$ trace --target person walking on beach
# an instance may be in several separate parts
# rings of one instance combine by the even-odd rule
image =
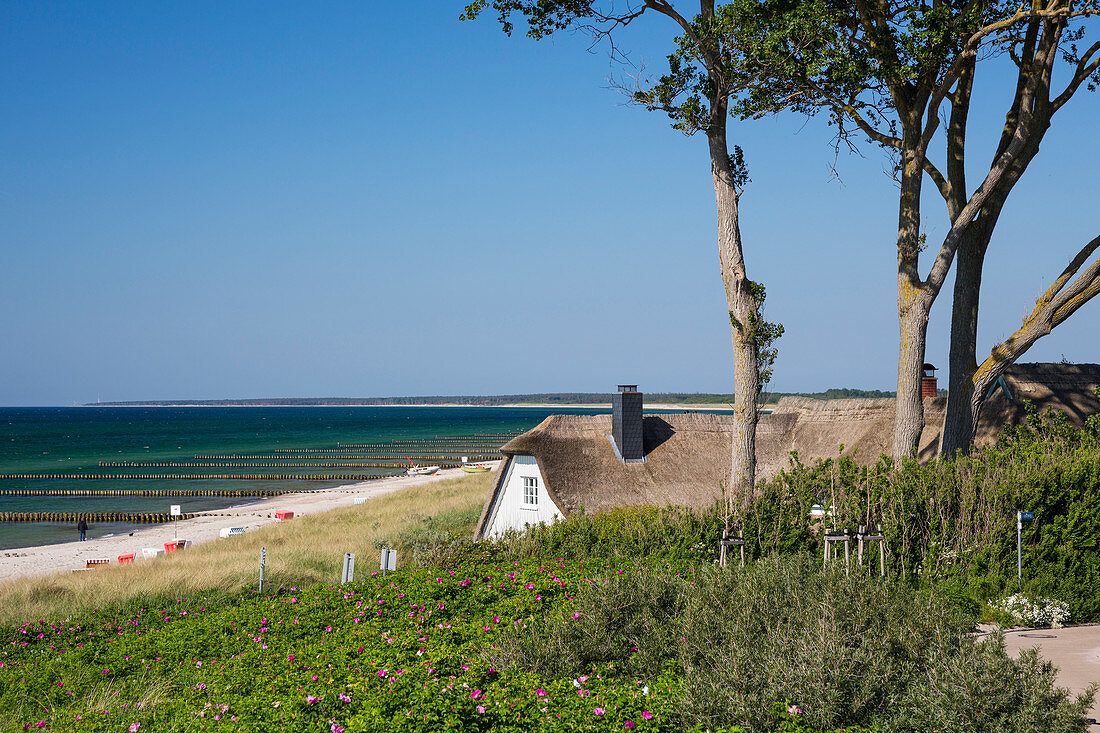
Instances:
[[[86,533],[88,529],[88,524],[84,519],[80,519],[78,523],[77,528],[79,532],[79,541],[86,541]]]

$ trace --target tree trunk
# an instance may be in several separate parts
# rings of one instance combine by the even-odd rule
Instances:
[[[930,305],[923,294],[915,295],[903,302],[902,292],[912,287],[903,287],[899,276],[899,347],[897,385],[895,408],[893,458],[898,461],[916,456],[924,424],[921,377],[925,353],[927,328]]]
[[[980,235],[985,228],[976,225],[976,231],[968,232],[960,245],[956,259],[956,277],[953,296],[949,364],[948,398],[941,445],[941,457],[951,458],[969,451],[975,427],[976,412],[974,403],[975,389],[974,378],[978,368],[976,360],[976,338],[982,270],[989,238]]]
[[[746,274],[738,217],[738,194],[730,164],[725,135],[723,108],[721,124],[712,126],[708,134],[718,222],[718,240],[722,278],[726,294],[734,352],[734,423],[729,490],[731,501],[750,496],[755,484],[755,438],[757,422],[757,399],[760,389],[757,346],[754,330],[759,322],[759,303]]]
[[[921,247],[920,222],[920,199],[923,174],[923,158],[919,145],[919,125],[911,120],[903,136],[903,142],[899,207],[897,297],[899,324],[899,341],[896,406],[893,442],[893,458],[899,461],[908,457],[915,457],[924,425],[924,415],[921,394],[921,379],[925,353],[928,316],[933,300],[918,273],[918,264]]]

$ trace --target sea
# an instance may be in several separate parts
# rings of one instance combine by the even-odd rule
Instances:
[[[355,479],[303,480],[298,475],[317,475],[319,468],[241,468],[103,467],[100,462],[169,463],[195,462],[197,456],[240,456],[295,455],[291,451],[333,450],[344,444],[399,444],[406,450],[411,442],[448,438],[500,440],[533,427],[550,414],[599,414],[610,410],[558,408],[497,407],[300,407],[36,407],[0,408],[0,512],[95,512],[168,513],[171,505],[180,505],[182,513],[208,511],[263,500],[214,496],[11,496],[10,491],[25,489],[78,490],[112,489],[143,490],[180,489],[218,491],[254,488],[312,490],[353,483]],[[77,540],[77,530],[72,522],[0,522],[0,550]],[[268,474],[278,473],[275,479],[242,479],[164,478],[161,474],[230,473]],[[129,532],[143,525],[130,522],[97,522],[89,530],[89,538]],[[400,474],[402,467],[324,469],[321,474]],[[104,478],[41,478],[40,474],[108,475]],[[154,475],[150,478],[110,478],[132,474]],[[14,474],[34,474],[35,478],[10,478]]]

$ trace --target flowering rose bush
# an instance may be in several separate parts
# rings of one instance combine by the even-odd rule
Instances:
[[[111,731],[326,731],[330,733],[445,730],[480,731],[664,731],[692,729],[685,702],[700,679],[686,678],[683,663],[638,664],[642,644],[615,637],[628,627],[620,604],[581,603],[590,589],[626,587],[643,581],[646,573],[617,560],[609,582],[584,563],[553,559],[454,564],[450,567],[409,570],[342,586],[285,588],[269,596],[161,600],[141,607],[107,610],[67,622],[32,621],[0,631],[0,730]],[[610,643],[614,654],[590,661],[568,674],[535,671],[538,666],[495,662],[507,640],[544,630],[549,622]],[[805,733],[822,730],[812,722],[818,708],[812,700],[782,701],[768,714],[773,699],[752,703],[766,724],[754,731]],[[649,620],[677,633],[667,639],[670,645],[682,644],[683,619],[661,616]],[[676,595],[697,587],[695,580],[670,571]],[[554,657],[562,649],[533,645],[532,653]]]
[[[600,669],[584,681],[585,696],[578,695],[572,680],[546,680],[518,671],[501,672],[487,665],[482,652],[506,629],[517,628],[557,607],[569,608],[581,574],[580,568],[560,561],[552,564],[514,563],[410,571],[344,586],[286,589],[267,597],[246,597],[213,606],[196,598],[66,623],[31,622],[6,631],[0,654],[0,730],[20,730],[26,725],[51,730],[99,731],[181,729],[293,731],[319,728],[330,731],[422,730],[452,726],[468,729],[625,730],[669,730],[681,681],[672,673],[650,680],[644,695],[640,679]]]

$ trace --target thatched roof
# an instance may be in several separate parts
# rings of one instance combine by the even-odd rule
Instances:
[[[1065,413],[1073,425],[1082,427],[1087,416],[1100,412],[1100,401],[1094,392],[1100,385],[1100,364],[1070,364],[1032,363],[1010,365],[1002,377],[1010,395],[1000,389],[984,404],[978,437],[988,439],[1004,424],[1021,424],[1025,418],[1024,400],[1029,401],[1041,410],[1054,409]]]
[[[535,455],[547,493],[562,512],[568,515],[583,507],[589,511],[599,511],[625,505],[676,505],[697,506],[713,503],[720,495],[719,481],[728,477],[732,441],[729,416],[705,414],[674,414],[648,415],[643,418],[643,442],[646,453],[646,462],[626,464],[618,459],[607,436],[612,430],[611,415],[551,415],[534,428],[504,445],[501,451],[508,457],[518,454]],[[501,466],[475,532],[481,536],[506,472]]]
[[[617,459],[609,439],[611,416],[554,415],[502,447],[505,457],[520,454],[534,455],[550,498],[566,516],[582,507],[591,512],[629,505],[663,505],[705,506],[720,497],[719,482],[728,478],[732,440],[732,415],[686,413],[646,415],[643,420],[645,463],[625,464]],[[869,464],[891,451],[894,414],[893,399],[819,400],[791,397],[783,398],[771,414],[761,415],[757,432],[757,479],[770,478],[788,465],[793,450],[803,462],[837,456],[839,447],[858,462]],[[1013,396],[1011,400],[999,390],[987,403],[977,430],[978,444],[990,442],[1002,426],[1024,422],[1023,398],[1031,400],[1041,409],[1050,407],[1066,411],[1074,423],[1081,426],[1086,415],[1100,411],[1100,402],[1092,392],[1100,383],[1100,365],[1025,364],[1011,366],[1003,378]],[[938,449],[946,403],[944,398],[925,399],[926,427],[921,439],[919,457],[931,458]],[[499,470],[476,530],[481,536],[506,471]]]

